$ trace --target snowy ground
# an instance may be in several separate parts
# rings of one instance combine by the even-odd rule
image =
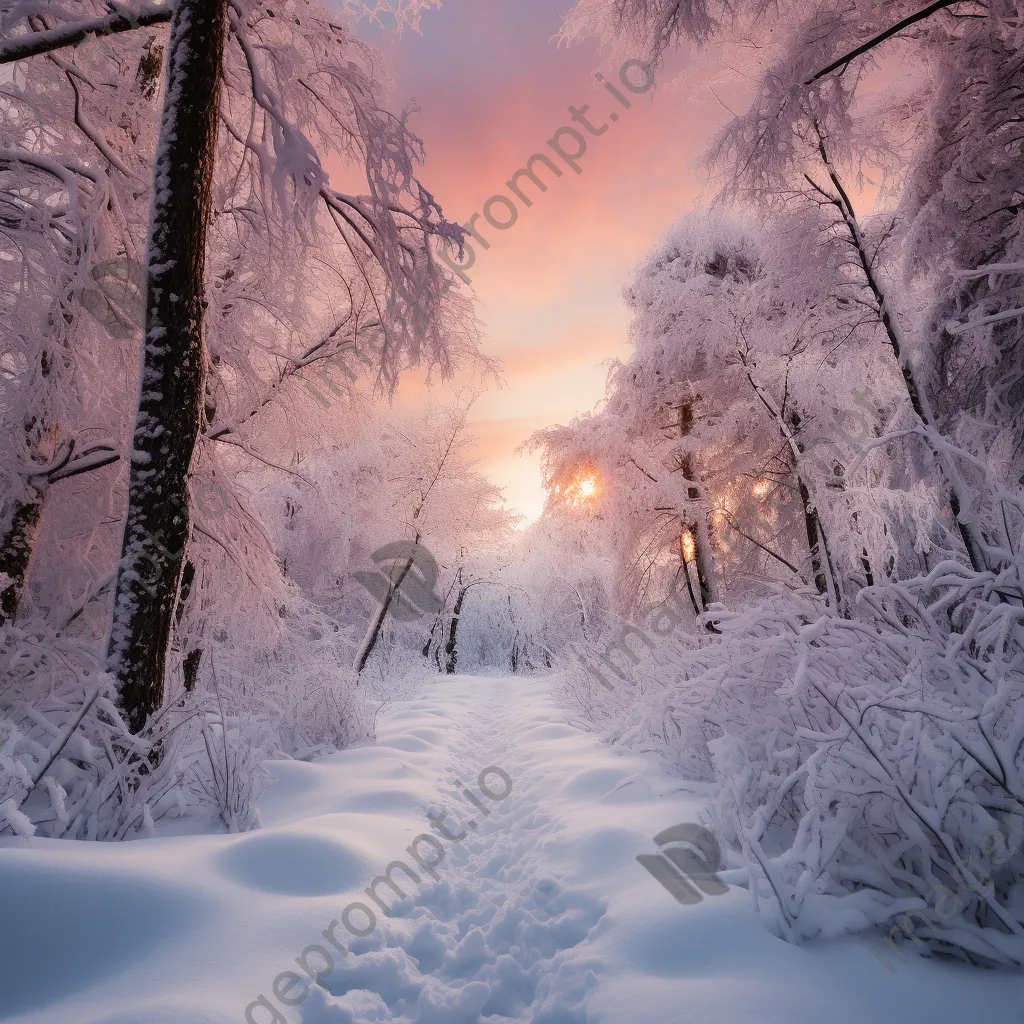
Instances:
[[[891,973],[855,938],[794,947],[769,934],[753,911],[747,889],[737,886],[692,906],[679,905],[634,859],[653,850],[652,835],[672,825],[701,818],[701,793],[663,774],[653,757],[616,752],[567,723],[548,697],[548,680],[458,677],[424,687],[427,696],[395,706],[381,718],[378,745],[339,753],[315,763],[274,762],[276,781],[260,801],[264,830],[240,836],[172,836],[122,844],[7,839],[0,841],[0,1020],[89,1024],[219,1024],[229,1022],[332,1024],[378,1021],[453,1024],[512,1021],[539,1024],[721,1024],[1024,1021],[1024,986],[1019,976],[966,969],[914,958]],[[416,885],[398,869],[391,876],[409,896],[402,901],[383,883],[375,893],[393,913],[388,917],[363,890],[399,858],[417,873]],[[434,879],[406,850],[423,833],[435,835],[445,854]],[[333,967],[316,988],[295,960],[313,943],[332,955]],[[426,812],[449,813],[440,823],[458,840],[442,839],[429,828]],[[328,968],[324,954],[309,949],[305,960],[313,974]],[[413,848],[427,864],[439,856],[436,848],[423,839]],[[486,814],[463,797],[456,782],[468,785]],[[481,796],[478,775],[496,765],[482,780],[494,797]],[[355,902],[376,912],[373,931],[366,913]]]

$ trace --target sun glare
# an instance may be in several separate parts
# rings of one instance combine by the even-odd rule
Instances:
[[[560,494],[563,501],[569,506],[578,507],[592,504],[596,498],[598,492],[597,479],[594,473],[578,478],[560,490]]]
[[[685,530],[681,533],[680,542],[684,559],[687,562],[693,561],[696,551],[695,542],[692,534],[689,530]]]

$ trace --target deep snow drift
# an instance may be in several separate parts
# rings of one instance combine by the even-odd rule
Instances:
[[[701,821],[702,793],[664,774],[653,756],[613,750],[568,722],[549,697],[550,678],[459,677],[424,684],[422,698],[397,704],[380,717],[378,745],[344,751],[314,762],[272,762],[276,782],[259,800],[264,829],[243,835],[170,836],[119,844],[7,838],[0,841],[0,1019],[34,1024],[73,1020],[82,1024],[210,1024],[283,1021],[307,1024],[526,1022],[537,1024],[725,1024],[909,1022],[1024,1021],[1021,978],[920,959],[905,944],[906,963],[887,951],[888,969],[857,937],[793,946],[770,934],[758,919],[738,871],[721,872],[730,890],[694,905],[679,905],[634,858],[655,851],[652,835],[674,824]],[[365,891],[397,859],[412,870],[391,872],[402,899],[384,881]],[[296,958],[321,977],[315,987]]]

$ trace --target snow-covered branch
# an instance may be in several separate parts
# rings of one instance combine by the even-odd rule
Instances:
[[[52,28],[11,33],[11,29],[23,15],[19,8],[24,7],[27,17],[51,13],[46,6],[15,4],[13,9],[5,10],[4,26],[5,38],[0,38],[0,64],[6,64],[79,44],[89,37],[100,38],[170,21],[173,7],[172,0],[147,0],[116,3],[111,0],[108,13],[78,20],[66,21],[60,17],[61,11],[53,4],[54,19],[64,22]]]

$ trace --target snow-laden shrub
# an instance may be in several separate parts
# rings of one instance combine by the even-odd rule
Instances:
[[[42,623],[0,627],[0,833],[97,840],[116,840],[152,834],[160,821],[188,814],[200,821],[211,817],[233,832],[259,826],[255,802],[270,776],[261,765],[271,758],[307,759],[371,740],[380,695],[357,691],[355,674],[344,662],[349,650],[337,641],[328,620],[307,607],[301,615],[287,616],[280,641],[269,657],[227,639],[212,639],[203,654],[194,691],[184,690],[179,656],[166,704],[139,735],[131,736],[116,706],[113,681],[99,671],[87,644],[55,637]]]
[[[975,962],[1024,966],[1024,651],[1020,589],[1004,574],[975,573],[949,560],[925,576],[862,590],[854,617],[840,618],[815,598],[784,597],[713,616],[721,636],[673,636],[648,644],[633,638],[634,659],[617,657],[627,679],[602,671],[613,690],[571,672],[566,683],[597,729],[625,722],[611,738],[636,746],[660,748],[678,769],[698,779],[714,773],[713,816],[721,842],[751,867],[752,898],[782,936],[795,940],[891,924],[933,951]],[[604,670],[597,646],[586,654],[590,663]]]

